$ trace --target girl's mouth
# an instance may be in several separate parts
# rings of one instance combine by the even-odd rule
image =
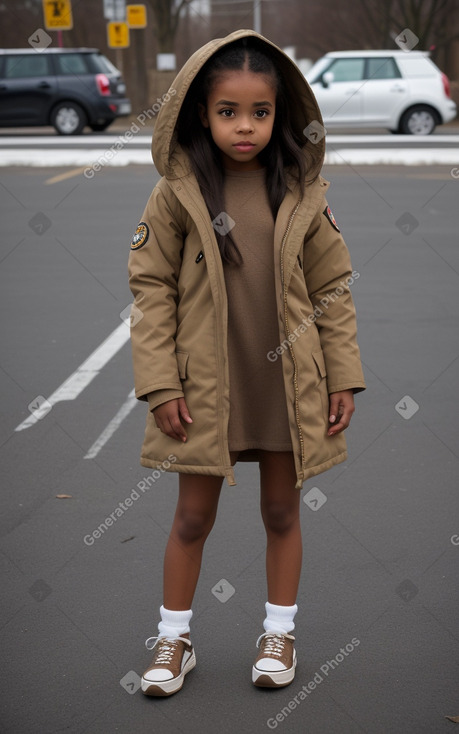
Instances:
[[[248,141],[242,141],[232,145],[240,152],[249,152],[255,147],[254,144]]]

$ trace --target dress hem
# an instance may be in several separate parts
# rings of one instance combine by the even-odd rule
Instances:
[[[258,442],[245,442],[237,447],[235,447],[232,445],[229,446],[229,452],[237,452],[257,450],[272,451],[284,452],[289,451],[293,451],[293,444],[269,444]]]

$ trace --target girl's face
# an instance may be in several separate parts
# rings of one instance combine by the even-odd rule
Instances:
[[[255,170],[262,167],[257,157],[270,141],[274,123],[276,92],[271,79],[265,75],[245,70],[225,72],[217,78],[208,96],[206,105],[199,104],[200,119],[205,128],[209,128],[214,142],[221,151],[224,165],[228,169],[238,171]]]

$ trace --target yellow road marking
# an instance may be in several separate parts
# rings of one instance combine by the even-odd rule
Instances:
[[[44,184],[53,184],[67,179],[81,174],[86,170],[86,166],[75,169],[73,169],[64,173],[55,176],[46,180]]]

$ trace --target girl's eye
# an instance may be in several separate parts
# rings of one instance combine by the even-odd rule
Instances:
[[[262,119],[266,117],[269,114],[267,110],[265,110],[259,109],[261,110],[257,110],[255,114],[257,118]]]
[[[220,110],[219,114],[224,117],[230,117],[234,114],[232,109],[223,109],[221,110]]]

